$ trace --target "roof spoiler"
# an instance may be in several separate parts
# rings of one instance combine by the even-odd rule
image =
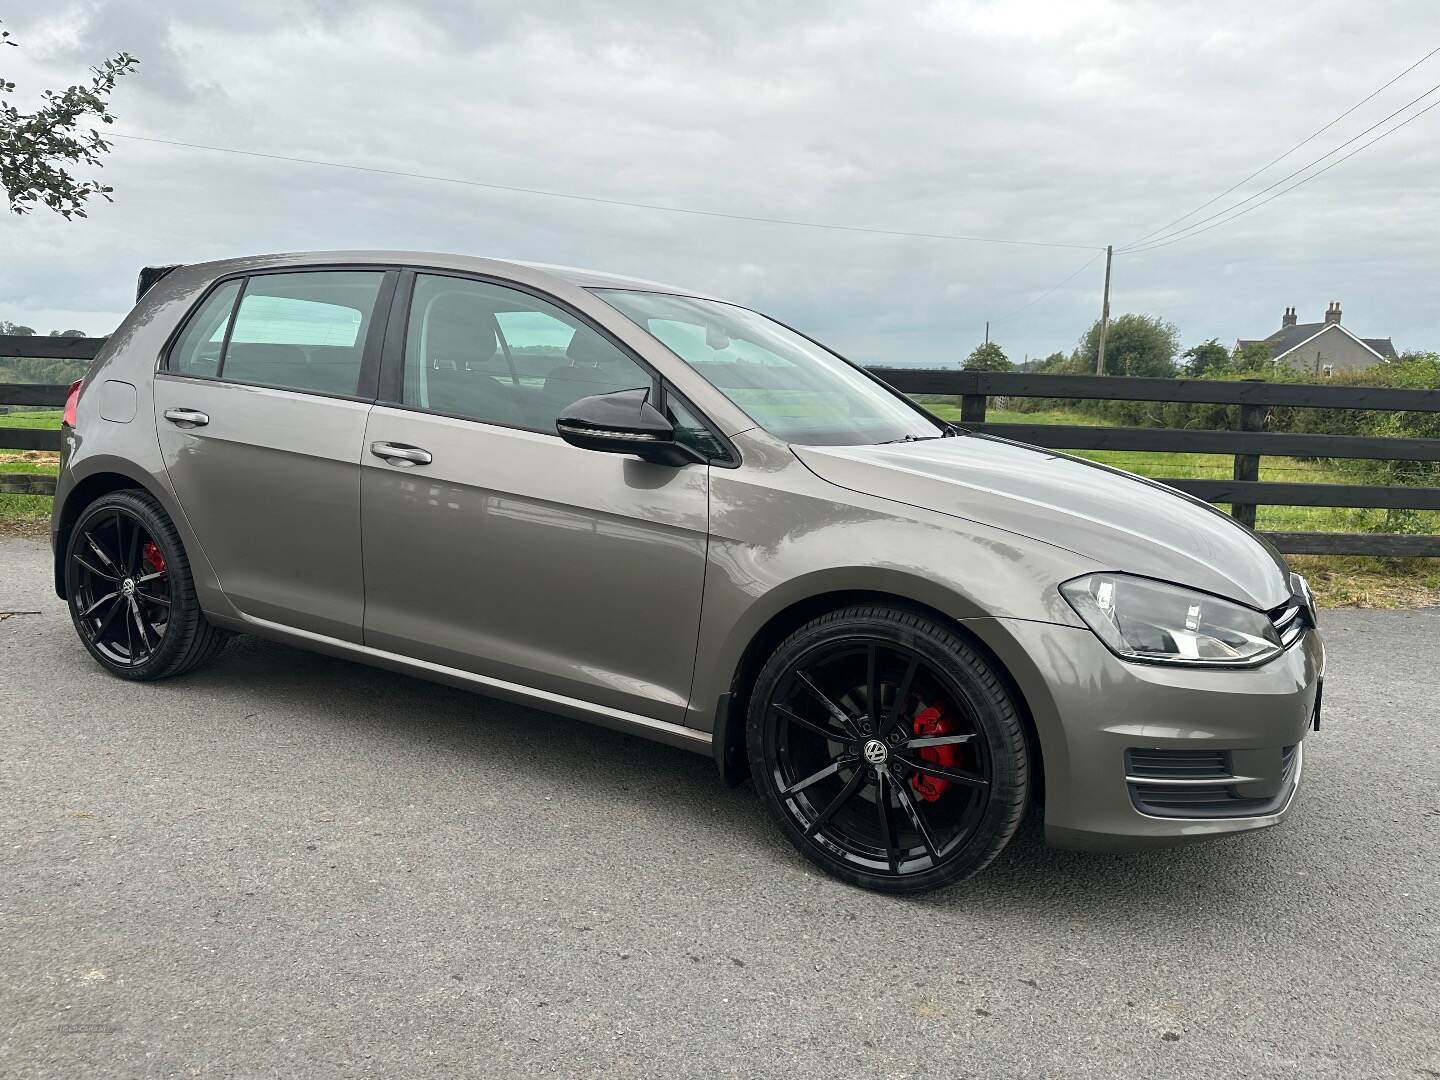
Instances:
[[[138,276],[136,296],[137,303],[144,294],[154,285],[173,270],[180,268],[181,264],[174,264],[170,265],[142,267]]]

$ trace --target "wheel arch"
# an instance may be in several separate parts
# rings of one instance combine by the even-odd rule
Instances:
[[[64,568],[66,550],[72,530],[82,511],[97,499],[115,491],[130,489],[144,490],[168,509],[168,500],[151,485],[136,475],[112,466],[91,472],[75,481],[64,494],[63,499],[54,509],[55,524],[53,531],[53,569],[55,592],[62,599],[67,599]]]
[[[716,705],[711,748],[724,783],[734,787],[750,776],[745,746],[746,715],[749,707],[749,691],[765,662],[784,639],[809,621],[842,608],[863,604],[882,605],[919,614],[956,633],[990,665],[1005,686],[1019,713],[1032,766],[1031,798],[1044,802],[1044,747],[1027,697],[1016,677],[994,648],[970,624],[971,619],[994,623],[988,617],[965,614],[968,604],[956,604],[958,610],[947,611],[907,593],[868,588],[838,588],[810,594],[793,600],[773,612],[749,638],[734,665],[728,687]]]

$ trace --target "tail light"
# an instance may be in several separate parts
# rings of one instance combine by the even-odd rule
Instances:
[[[78,402],[84,379],[75,381],[69,386],[63,412],[63,424],[73,428],[77,422],[77,414]]]

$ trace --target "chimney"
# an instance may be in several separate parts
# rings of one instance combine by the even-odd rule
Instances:
[[[1295,326],[1297,322],[1296,309],[1293,307],[1286,307],[1282,319],[1282,329]]]
[[[1332,301],[1327,309],[1324,318],[1325,324],[1339,324],[1341,321],[1341,307],[1339,301]]]

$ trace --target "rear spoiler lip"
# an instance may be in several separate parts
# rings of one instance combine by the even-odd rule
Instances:
[[[180,268],[184,264],[172,264],[159,266],[143,266],[139,272],[137,281],[136,298],[137,303],[147,291],[172,271]]]

